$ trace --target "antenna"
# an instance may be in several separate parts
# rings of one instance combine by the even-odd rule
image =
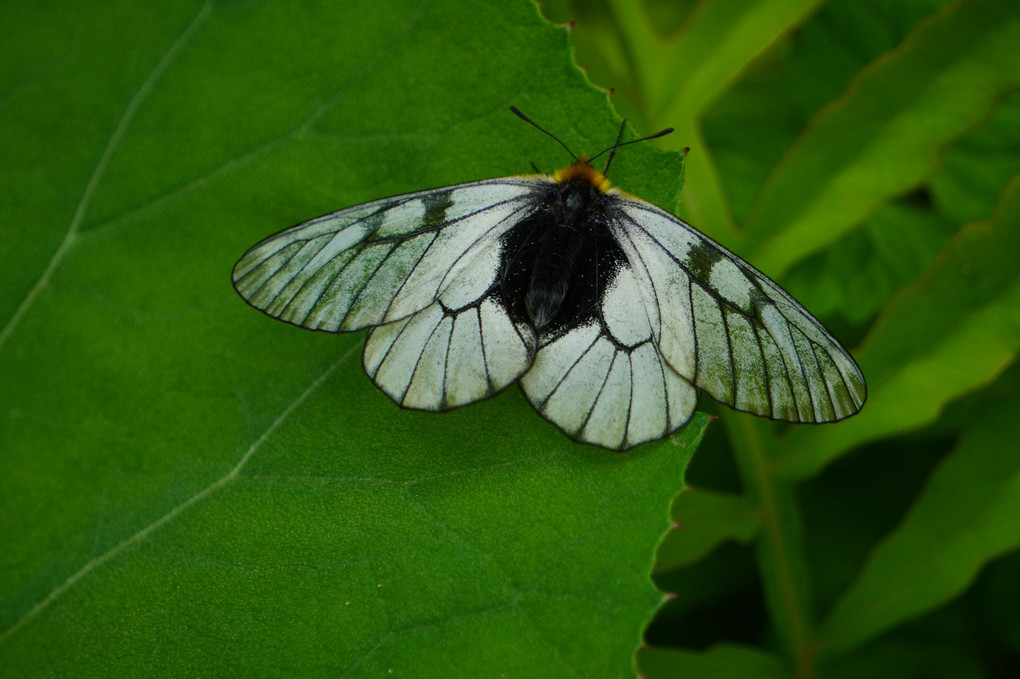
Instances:
[[[622,124],[615,143],[592,157],[589,161],[592,161],[608,151],[610,154],[605,164],[602,174],[604,175],[608,173],[609,166],[618,148],[631,144],[637,143],[650,140],[664,136],[673,132],[673,128],[667,128],[648,136],[624,142],[619,141],[622,137],[626,123],[625,119]]]
[[[509,108],[514,114],[540,131],[552,138],[558,143],[576,160],[577,155],[572,152],[566,144],[553,134],[543,128],[523,114],[519,109],[511,105]]]
[[[602,174],[606,174],[617,149],[624,146],[657,138],[673,132],[673,128],[667,128],[651,135],[637,139],[621,142],[625,130],[626,119],[621,124],[616,140],[614,144],[588,159],[589,163],[605,153],[610,153],[605,164]],[[530,119],[514,106],[510,105],[510,111],[526,122],[553,139],[565,149],[576,161],[577,157],[563,141]]]

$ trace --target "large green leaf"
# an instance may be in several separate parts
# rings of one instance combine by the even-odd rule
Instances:
[[[254,313],[232,291],[228,275],[237,256],[258,239],[307,217],[386,194],[563,164],[565,153],[505,110],[513,102],[579,150],[598,150],[612,142],[617,124],[603,98],[569,62],[565,31],[544,23],[529,3],[344,2],[208,3],[182,0],[155,4],[98,2],[57,9],[10,2],[0,10],[6,36],[0,70],[0,170],[3,174],[0,313],[0,668],[19,676],[298,676],[467,676],[501,672],[521,676],[628,676],[643,627],[662,599],[649,580],[655,546],[669,525],[668,507],[706,420],[700,417],[676,439],[621,455],[574,444],[532,412],[516,391],[444,416],[400,411],[365,378],[358,363],[362,338],[304,332]],[[666,206],[674,200],[683,160],[645,146],[629,149],[614,161],[613,180]]]

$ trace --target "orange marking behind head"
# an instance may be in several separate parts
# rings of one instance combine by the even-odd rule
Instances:
[[[612,183],[602,173],[591,166],[586,155],[581,154],[574,163],[553,173],[553,179],[558,183],[562,184],[575,179],[584,179],[605,194],[610,188]]]

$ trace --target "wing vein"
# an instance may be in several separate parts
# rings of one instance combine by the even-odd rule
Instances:
[[[580,353],[570,366],[557,381],[554,387],[542,402],[543,408],[563,384],[569,375],[580,362],[591,350],[601,336],[599,332],[585,350]]]

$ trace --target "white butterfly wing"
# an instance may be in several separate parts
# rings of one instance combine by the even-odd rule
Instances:
[[[624,264],[615,273],[598,300],[599,312],[594,319],[545,342],[538,350],[533,364],[520,380],[521,388],[539,413],[575,439],[622,451],[644,442],[661,438],[687,423],[697,406],[697,392],[691,384],[671,369],[658,348],[647,313],[641,302],[641,291],[634,272]]]
[[[373,328],[369,333],[363,357],[364,368],[373,381],[398,404],[404,407],[431,410],[445,410],[490,397],[518,378],[531,366],[536,340],[532,327],[511,320],[500,297],[500,241],[492,241],[445,289],[436,302],[404,319]]]
[[[233,274],[234,287],[247,302],[272,316],[303,327],[334,332],[347,332],[400,320],[431,305],[475,257],[521,219],[523,214],[532,209],[535,187],[551,180],[541,177],[508,177],[391,197],[334,212],[287,229],[255,245],[236,263]]]
[[[738,410],[792,422],[834,422],[859,412],[867,396],[863,374],[848,353],[808,311],[761,272],[679,219],[639,198],[620,193],[617,213],[609,226],[633,267],[662,357],[675,371],[714,398]]]
[[[544,177],[511,177],[472,183],[387,198],[331,213],[276,234],[251,248],[236,264],[233,275],[235,288],[250,304],[279,319],[311,329],[344,332],[371,327],[362,361],[368,375],[400,406],[439,411],[487,398],[517,379],[531,365],[535,344],[534,330],[511,320],[498,297],[500,236],[535,209],[534,191],[551,180]]]

